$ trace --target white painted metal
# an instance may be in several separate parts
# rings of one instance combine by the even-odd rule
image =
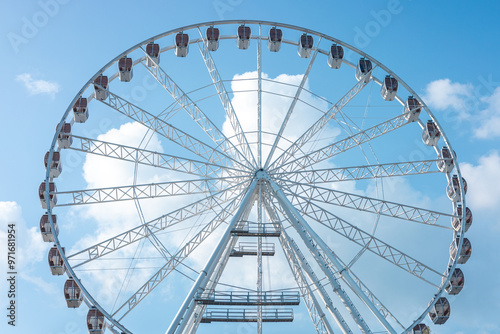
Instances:
[[[428,307],[404,332],[410,331],[413,325],[419,323],[442,294],[450,279],[450,275],[440,273],[324,209],[321,205],[328,203],[436,226],[437,219],[448,214],[319,187],[316,183],[424,174],[431,172],[429,164],[443,159],[313,170],[316,164],[403,126],[408,120],[406,115],[401,115],[364,130],[358,130],[349,137],[306,154],[301,150],[331,120],[339,113],[344,117],[341,110],[367,84],[366,75],[294,143],[276,159],[272,158],[303,85],[299,86],[294,100],[281,126],[266,162],[266,171],[262,170],[262,99],[261,39],[268,39],[261,34],[261,26],[274,26],[299,31],[341,45],[367,59],[393,77],[417,99],[441,133],[445,144],[450,150],[455,165],[442,170],[449,180],[452,172],[458,176],[459,194],[452,204],[454,210],[459,204],[465,208],[464,187],[455,153],[436,119],[413,90],[384,65],[354,47],[323,34],[289,25],[270,22],[249,20],[212,22],[179,28],[154,37],[131,48],[118,56],[96,73],[79,92],[66,111],[57,129],[60,133],[76,100],[93,86],[94,80],[131,52],[143,48],[147,43],[181,32],[208,26],[232,24],[259,25],[259,35],[250,37],[257,40],[258,101],[257,162],[249,144],[203,37],[188,42],[199,44],[206,65],[238,142],[235,146],[180,88],[158,64],[147,55],[135,61],[133,66],[147,62],[154,66],[147,69],[212,140],[216,146],[211,146],[166,122],[177,110],[175,105],[167,110],[162,118],[153,115],[112,92],[109,83],[120,75],[111,75],[106,89],[97,85],[100,101],[109,107],[140,123],[201,158],[195,160],[73,135],[67,138],[76,139],[76,144],[61,143],[63,148],[200,176],[204,179],[164,184],[139,185],[78,191],[57,192],[58,195],[74,194],[73,204],[92,203],[182,194],[205,194],[205,198],[74,254],[63,256],[68,275],[82,288],[85,303],[101,311],[107,319],[106,327],[113,333],[131,333],[119,322],[226,219],[236,220],[241,210],[246,214],[255,200],[256,192],[242,203],[241,197],[259,184],[259,224],[262,223],[262,204],[266,199],[276,193],[286,215],[298,231],[322,268],[331,267],[325,273],[343,301],[351,310],[355,310],[348,294],[340,288],[337,276],[340,272],[343,280],[369,308],[391,334],[395,331],[384,321],[389,317],[404,327],[321,239],[300,214],[306,215],[375,254],[438,288]],[[73,269],[147,237],[167,261],[166,265],[113,314],[106,312],[81,284]],[[310,289],[314,286],[343,331],[348,332],[328,302],[329,297],[307,262],[301,257],[301,251],[282,226],[280,240],[299,287],[309,297],[304,299],[318,332],[332,332],[317,300]],[[198,217],[213,210],[217,215],[191,240],[177,253],[172,256],[155,235],[160,231],[191,218]],[[207,265],[212,273],[201,279],[199,287],[214,288],[224,268],[229,253],[237,238],[230,238],[219,245],[220,250]],[[186,333],[196,332],[201,317],[196,318],[191,300],[182,313],[186,315],[179,329]],[[47,169],[43,204],[50,218],[56,202],[51,202],[49,184],[55,176]],[[454,233],[453,238],[457,253],[461,252],[465,230],[464,224]],[[258,257],[257,266],[258,275],[257,290],[262,291],[262,259]],[[361,316],[354,314],[354,319],[365,333],[369,333],[370,329]],[[305,78],[316,55],[328,55],[328,51],[322,50],[318,41]],[[48,158],[49,166],[57,149],[57,136],[53,139]],[[453,272],[458,259],[450,258],[447,273]],[[54,239],[57,248],[61,253],[62,247],[56,234]],[[159,53],[172,50],[175,46],[165,46]],[[297,41],[283,40],[283,43],[297,46]],[[83,262],[76,262],[76,255],[85,255]],[[236,39],[236,36],[221,36],[221,40]],[[370,72],[368,79],[381,84]],[[231,215],[241,203],[237,216]],[[274,190],[270,190],[261,184],[270,184]],[[356,66],[344,59],[344,63],[351,67]],[[53,220],[49,218],[51,229],[55,228]],[[396,100],[403,104],[403,100],[396,95]],[[467,218],[463,209],[462,222]],[[89,102],[95,97],[90,93]],[[272,221],[277,223],[279,218],[275,217]],[[258,249],[262,247],[260,237]],[[416,121],[423,128],[422,121]]]
[[[256,166],[256,161],[240,122],[233,107],[231,100],[224,85],[224,83],[218,71],[214,61],[206,43],[198,44],[207,69],[212,79],[215,89],[216,89],[228,119],[235,134],[236,138],[242,149],[247,161],[249,161],[252,166]]]
[[[368,326],[354,304],[351,299],[342,288],[331,267],[330,268],[326,262],[322,251],[318,248],[319,238],[316,234],[311,234],[308,225],[298,212],[288,200],[279,187],[273,182],[269,180],[270,185],[273,191],[273,195],[275,196],[292,226],[298,233],[320,267],[328,279],[333,288],[334,291],[345,306],[347,310],[358,326],[362,333],[368,334],[372,333]]]
[[[176,83],[163,69],[160,65],[153,67],[144,66],[150,73],[172,97],[192,118],[210,137],[217,145],[222,147],[223,151],[236,159],[240,158],[242,160],[247,159],[223,133],[203,112],[197,105]],[[163,118],[168,118],[168,113]],[[206,44],[202,45],[206,48]],[[247,160],[248,163],[251,163]]]
[[[335,115],[341,111],[368,83],[368,82],[363,81],[358,82],[334,105],[322,116],[307,130],[290,146],[269,166],[268,170],[273,170],[274,166],[278,166],[282,165],[299,152],[302,147],[322,129],[327,125],[330,120],[335,118]]]
[[[310,72],[314,63],[319,50],[319,45],[321,41],[321,37],[316,46],[314,54],[312,56],[308,66],[305,72],[302,77],[301,82],[299,86],[296,91],[295,95],[284,119],[276,136],[274,143],[271,148],[271,150],[267,158],[264,168],[268,169],[270,163],[271,163],[274,153],[277,148],[282,135],[289,120],[294,110],[296,104],[304,87],[305,83],[306,83]]]
[[[300,249],[293,240],[288,235],[284,230],[280,238],[280,242],[284,251],[293,274],[302,293],[302,296],[318,333],[334,333],[313,292],[312,287],[318,292],[323,301],[325,307],[331,314],[344,334],[352,333],[349,327],[338,310],[333,306],[331,298],[305,258]],[[266,210],[274,224],[281,224],[277,217],[278,215],[277,210],[266,201]]]
[[[309,225],[292,204],[288,200],[277,184],[271,181],[270,183],[275,195],[287,214],[292,225],[299,233],[311,252],[316,252],[316,257],[318,262],[324,261],[323,253],[331,261],[339,272],[343,279],[345,279],[358,296],[372,312],[389,333],[395,334],[396,332],[368,297],[362,291],[341,264],[335,255],[330,251],[325,243]],[[341,289],[339,283],[335,284],[336,280],[335,275],[326,273],[333,285],[342,300],[345,301],[346,306],[353,316],[354,319],[360,328],[364,333],[371,333],[371,331],[357,311],[354,305],[350,300],[349,296]],[[313,246],[316,244],[322,249],[322,253],[318,252],[318,248]],[[330,268],[325,262],[321,269]]]
[[[194,302],[194,298],[202,285],[206,283],[207,277],[211,276],[217,264],[223,253],[227,249],[231,236],[231,231],[241,219],[244,213],[248,211],[248,206],[252,205],[251,200],[257,185],[257,181],[255,178],[246,191],[245,196],[241,202],[238,210],[227,227],[217,246],[214,250],[204,269],[201,271],[199,276],[178,312],[166,333],[169,334],[175,334],[183,321],[187,320],[188,316],[185,314],[188,310],[189,306]]]
[[[221,205],[230,201],[246,187],[249,182],[242,182],[242,183],[211,195],[172,212],[168,213],[139,226],[119,234],[111,238],[91,246],[83,250],[77,252],[67,257],[68,260],[72,260],[71,264],[74,269],[88,262],[99,258],[133,243],[139,241],[147,236],[148,230],[157,233],[169,228],[186,220],[216,209],[222,209]],[[231,206],[235,207],[238,202],[232,202]],[[80,260],[77,263],[73,258]],[[229,212],[234,208],[228,208]],[[84,257],[85,259],[78,259]]]

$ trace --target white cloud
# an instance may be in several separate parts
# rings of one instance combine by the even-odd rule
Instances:
[[[17,249],[18,265],[28,269],[34,264],[41,261],[46,257],[49,246],[49,244],[43,242],[42,237],[37,227],[27,228],[22,213],[21,207],[16,202],[8,201],[6,202],[0,202],[0,220],[1,226],[6,226],[11,223],[15,224],[17,240]],[[6,240],[6,230],[2,230],[0,233],[2,242]],[[6,257],[5,253],[2,253],[2,257]]]
[[[39,288],[48,294],[52,294],[58,290],[53,282],[46,282],[39,276],[37,264],[41,264],[42,268],[44,265],[47,274],[50,270],[46,259],[51,243],[44,243],[38,227],[34,227],[28,228],[24,220],[21,207],[18,203],[11,201],[0,202],[0,226],[4,227],[0,232],[0,246],[2,250],[6,250],[7,234],[7,228],[8,224],[15,224],[16,246],[16,270],[20,275],[23,280],[33,283]],[[0,252],[0,261],[7,264],[7,255],[5,251]]]
[[[276,134],[279,130],[303,76],[283,74],[279,75],[275,78],[269,78],[268,74],[262,73],[262,79],[270,79],[274,82],[263,80],[262,85],[262,131]],[[234,76],[230,89],[235,92],[232,100],[232,104],[239,120],[245,132],[253,132],[253,135],[246,135],[250,143],[255,157],[257,150],[256,144],[257,140],[256,132],[258,127],[257,120],[257,80],[247,80],[257,78],[257,72],[249,72]],[[327,103],[315,97],[303,89],[299,98],[306,103],[298,101],[283,133],[283,138],[293,142],[313,124],[322,114],[316,108],[323,111],[327,111]],[[274,144],[275,135],[263,133],[262,137],[263,163],[270,150],[270,145]],[[339,130],[334,128],[325,128],[322,133],[322,137],[332,140],[339,134]],[[228,118],[223,125],[223,132],[229,138],[233,138],[234,133]],[[281,139],[279,145],[280,149],[286,149],[291,143]],[[278,149],[272,157],[277,158],[282,151]],[[308,80],[303,87],[308,90]],[[275,94],[268,94],[269,90]]]
[[[81,279],[86,281],[91,289],[99,294],[99,298],[105,302],[112,302],[118,293],[117,286],[122,287],[122,292],[129,292],[136,291],[157,269],[160,263],[164,264],[164,260],[150,260],[145,258],[157,258],[161,256],[148,240],[144,240],[128,247],[122,248],[111,255],[112,261],[93,261],[84,267],[85,271],[80,273]],[[104,240],[115,236],[139,225],[141,221],[138,210],[132,201],[121,201],[113,203],[97,204],[81,207],[75,207],[70,214],[72,218],[67,220],[77,221],[71,227],[74,233],[82,233],[81,237],[70,248],[67,254],[72,254]],[[100,188],[133,185],[135,163],[113,159],[87,153],[83,167],[83,176],[88,188]],[[164,151],[158,135],[154,133],[146,135],[147,128],[136,122],[123,124],[120,128],[111,130],[98,136],[98,140],[136,147],[145,147],[139,143],[144,139],[148,143],[146,149],[158,152]],[[193,196],[173,196],[141,201],[140,206],[146,222],[184,206],[197,199]],[[179,175],[174,172],[147,166],[139,165],[136,184],[148,184],[176,180]],[[159,237],[166,247],[172,251],[179,241],[167,235]],[[112,268],[130,268],[133,273],[131,281],[129,276],[126,280],[127,270],[108,270]],[[86,222],[89,228],[81,228],[82,221]],[[131,264],[134,257],[143,258]],[[134,266],[148,269],[134,269]],[[183,179],[190,179],[184,175]]]
[[[500,156],[496,150],[488,155],[480,157],[476,166],[469,163],[462,163],[461,166],[462,174],[467,181],[468,187],[467,199],[469,207],[476,209],[486,209],[493,210],[497,208],[500,201],[500,189],[497,181],[500,168]]]
[[[34,79],[31,74],[27,73],[23,73],[16,77],[16,81],[23,83],[26,88],[31,95],[46,94],[54,98],[55,94],[59,92],[60,88],[58,84],[54,82],[47,81],[39,79],[38,81]]]
[[[476,137],[484,139],[498,137],[500,136],[500,87],[497,87],[491,96],[482,97],[481,101],[487,104],[487,108],[480,113],[480,126],[473,131]]]
[[[472,84],[463,84],[451,81],[449,78],[432,81],[426,86],[423,98],[430,107],[440,110],[445,110],[450,108],[459,111],[461,117],[465,117],[469,115],[469,112],[466,108],[466,100],[472,96],[473,96],[474,88]]]

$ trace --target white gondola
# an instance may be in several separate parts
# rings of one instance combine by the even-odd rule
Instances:
[[[71,123],[63,123],[61,130],[58,135],[57,140],[59,148],[68,148],[71,146],[73,139],[71,135]],[[59,125],[56,126],[56,132],[59,126]]]
[[[218,50],[220,33],[219,29],[212,26],[210,26],[206,31],[206,44],[209,51],[214,51]]]
[[[433,322],[435,324],[444,324],[448,319],[450,315],[451,311],[450,305],[448,301],[445,297],[440,297],[436,302],[431,309],[428,314],[430,318]]]
[[[338,69],[341,67],[342,61],[344,57],[344,50],[342,46],[336,44],[332,44],[328,57],[328,65],[333,69]]]
[[[452,218],[451,223],[453,228],[458,232],[462,231],[461,230],[462,224],[461,226],[462,220],[463,210],[462,206],[458,203],[456,211],[455,210],[454,215],[458,216],[460,218],[454,217]],[[473,218],[471,210],[467,207],[466,208],[466,213],[465,211],[466,219],[465,228],[465,232],[467,232],[471,225],[473,220]]]
[[[108,87],[108,77],[106,76],[100,75],[94,79],[94,84],[95,98],[100,101],[103,101],[107,99],[109,95],[109,92],[107,91]]]
[[[385,77],[383,82],[381,86],[381,96],[387,101],[393,101],[397,94],[398,86],[398,81],[394,78],[389,75]]]
[[[405,119],[409,122],[413,122],[418,121],[421,110],[421,105],[419,101],[415,98],[413,96],[409,96],[406,102],[405,106],[403,110],[403,114],[405,114]]]
[[[311,52],[313,47],[313,36],[312,36],[305,33],[300,36],[300,38],[298,44],[298,53],[301,58],[308,58],[311,56]]]
[[[280,49],[283,35],[282,30],[275,27],[272,27],[269,32],[268,45],[268,49],[272,52],[278,52]]]
[[[186,57],[189,51],[189,35],[182,32],[176,34],[175,39],[175,55],[178,57]]]
[[[50,191],[49,198],[49,202],[52,209],[57,203],[57,195],[53,193],[57,191],[57,190],[54,182],[49,182],[49,193]],[[47,209],[45,194],[46,190],[46,183],[42,182],[39,187],[39,198],[43,209]]]
[[[472,251],[472,247],[470,241],[466,238],[464,238],[463,241],[462,248],[459,255],[458,253],[458,257],[457,262],[459,264],[465,264],[469,259],[471,255]],[[452,243],[450,246],[450,255],[453,260],[455,260],[457,253],[459,241],[461,239],[457,238]]]
[[[424,324],[418,324],[412,328],[412,334],[430,334],[430,330],[429,327]]]
[[[147,59],[146,63],[148,67],[158,66],[156,65],[160,63],[160,50],[159,45],[153,42],[151,42],[146,45],[146,52],[148,56]]]
[[[251,31],[250,27],[244,25],[240,25],[237,30],[237,40],[236,40],[238,48],[243,50],[248,49],[251,35]]]
[[[87,98],[85,98],[79,97],[73,106],[74,120],[77,123],[83,123],[88,119],[89,115],[87,103],[88,103]]]
[[[447,195],[449,199],[455,202],[457,202],[461,200],[461,194],[459,180],[457,175],[453,175],[447,186]],[[462,177],[462,181],[464,185],[464,189],[465,195],[467,192],[467,184],[466,180]]]
[[[64,288],[64,294],[65,298],[68,308],[78,308],[81,304],[83,300],[83,295],[81,289],[76,283],[73,279],[69,278],[65,283]]]
[[[87,316],[87,326],[89,333],[90,334],[103,334],[105,330],[105,318],[101,311],[97,310],[94,306],[88,311]]]
[[[65,272],[65,267],[63,259],[56,246],[54,246],[49,250],[48,257],[48,261],[52,275],[63,275]],[[63,251],[64,253],[64,247],[63,249],[62,247]]]
[[[364,58],[360,58],[358,62],[356,71],[355,76],[358,81],[364,80],[362,81],[366,83],[370,80],[371,75],[368,74],[372,71],[372,64],[370,60]]]
[[[451,295],[457,295],[463,289],[465,280],[464,279],[464,275],[460,268],[455,268],[451,276],[450,280],[445,289],[446,292]],[[448,273],[445,274],[448,275]]]
[[[40,230],[44,242],[50,242],[54,243],[55,241],[55,236],[58,236],[59,232],[59,230],[57,222],[57,216],[52,214],[52,218],[54,226],[54,230],[52,230],[49,220],[48,214],[43,214],[40,220]]]
[[[119,72],[119,77],[120,81],[125,82],[130,82],[133,76],[133,62],[131,58],[127,57],[124,57],[119,60],[118,64]]]
[[[432,120],[428,120],[423,130],[422,135],[422,139],[425,144],[429,146],[435,146],[438,142],[440,138],[441,134],[437,126]]]
[[[52,158],[50,166],[49,177],[52,178],[56,178],[61,174],[62,170],[62,163],[60,157],[60,152],[55,151],[57,152],[53,152]],[[47,152],[44,157],[44,164],[46,169],[49,168],[48,164],[49,152]]]
[[[454,167],[454,161],[451,153],[449,149],[445,146],[440,150],[440,152],[438,155],[438,159],[445,159],[437,162],[437,166],[440,171],[444,173],[447,173],[452,171]]]

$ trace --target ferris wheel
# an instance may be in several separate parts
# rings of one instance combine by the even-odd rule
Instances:
[[[46,174],[38,192],[44,213],[39,223],[43,240],[53,244],[47,257],[52,275],[68,276],[61,294],[70,309],[88,307],[86,320],[89,333],[139,333],[161,331],[171,333],[209,332],[222,323],[242,323],[258,333],[280,323],[279,332],[295,330],[290,324],[302,310],[310,316],[307,329],[321,333],[429,333],[433,326],[446,323],[451,313],[450,302],[464,287],[464,274],[460,268],[471,256],[471,242],[464,236],[472,222],[472,214],[465,201],[467,186],[460,172],[457,157],[442,127],[420,97],[396,74],[373,57],[340,40],[309,29],[281,23],[248,20],[210,22],[182,27],[154,36],[122,52],[94,74],[78,92],[63,115],[45,158]]]

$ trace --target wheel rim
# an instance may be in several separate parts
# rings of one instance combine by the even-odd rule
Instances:
[[[204,178],[201,180],[189,179],[184,184],[181,182],[158,182],[154,186],[137,184],[137,175],[133,175],[134,184],[126,189],[119,188],[120,194],[130,194],[127,199],[133,199],[138,204],[142,193],[144,198],[153,197],[145,193],[153,191],[156,197],[167,193],[170,196],[180,191],[188,195],[204,194],[208,199],[226,186],[236,187],[233,197],[225,194],[225,203],[241,194],[244,194],[244,188],[238,188],[238,183],[233,180],[245,181],[244,186],[247,186],[263,168],[267,175],[258,178],[260,180],[272,179],[272,184],[287,191],[284,196],[294,201],[300,212],[307,216],[307,206],[300,202],[323,199],[315,202],[326,204],[324,198],[331,200],[332,197],[338,201],[337,205],[356,209],[357,211],[370,212],[367,206],[356,205],[356,201],[366,200],[368,196],[356,197],[354,193],[332,190],[321,186],[310,187],[307,183],[328,184],[331,177],[339,178],[339,175],[353,175],[353,170],[359,170],[361,165],[343,165],[342,168],[323,168],[315,171],[315,173],[301,172],[300,170],[310,166],[312,170],[322,159],[326,161],[334,156],[332,149],[337,149],[342,154],[341,145],[355,145],[364,135],[373,136],[366,143],[371,144],[377,131],[384,135],[390,132],[388,129],[395,131],[401,127],[407,127],[400,114],[394,113],[388,121],[376,124],[373,127],[360,126],[340,110],[346,134],[345,138],[324,146],[331,146],[329,150],[314,149],[307,146],[310,140],[317,139],[316,133],[304,142],[304,148],[297,145],[295,152],[287,154],[287,147],[293,147],[297,142],[286,138],[290,135],[286,133],[288,116],[294,115],[289,111],[294,109],[296,103],[305,103],[300,95],[304,91],[311,92],[305,87],[306,80],[292,86],[297,89],[293,96],[286,96],[291,103],[278,131],[273,132],[262,130],[261,117],[265,113],[262,94],[269,94],[263,87],[268,81],[278,86],[287,84],[275,79],[263,78],[262,76],[265,66],[262,69],[262,54],[268,51],[265,45],[268,28],[277,27],[285,31],[284,38],[289,32],[306,33],[313,37],[316,46],[312,48],[308,66],[305,70],[305,78],[314,65],[317,68],[316,57],[325,57],[325,46],[334,42],[355,54],[371,61],[379,72],[390,75],[398,81],[399,85],[408,95],[412,95],[420,102],[425,115],[429,117],[441,132],[441,140],[435,146],[438,150],[443,144],[451,150],[455,168],[445,174],[449,181],[454,173],[458,176],[460,194],[464,194],[464,187],[455,153],[443,130],[431,112],[417,94],[400,78],[381,63],[363,52],[334,38],[311,30],[274,22],[264,22],[264,21],[219,21],[219,22],[209,22],[175,29],[146,40],[127,50],[112,60],[95,74],[77,94],[63,116],[58,126],[58,133],[61,132],[64,123],[72,119],[71,111],[79,96],[88,96],[89,107],[101,102],[92,101],[92,84],[99,75],[108,74],[110,96],[102,101],[107,107],[115,110],[122,108],[124,114],[136,117],[135,121],[141,120],[149,129],[159,130],[158,123],[159,116],[151,118],[149,114],[144,113],[146,108],[139,110],[130,107],[130,103],[118,93],[114,93],[112,88],[115,81],[118,82],[118,74],[112,68],[124,56],[143,54],[141,58],[134,57],[134,69],[151,59],[143,53],[149,42],[156,41],[162,45],[161,55],[173,53],[175,48],[170,38],[180,32],[185,32],[193,38],[190,42],[191,50],[186,59],[194,56],[193,53],[200,47],[202,56],[200,60],[212,72],[212,87],[215,87],[217,95],[215,98],[222,101],[222,111],[227,111],[225,122],[232,125],[232,131],[215,131],[210,118],[198,113],[189,94],[175,92],[176,82],[170,82],[168,71],[165,72],[160,61],[159,67],[144,67],[152,76],[160,79],[159,85],[175,94],[185,110],[191,108],[191,114],[198,116],[198,124],[204,127],[212,142],[207,138],[195,144],[188,144],[192,137],[188,133],[175,127],[165,126],[163,129],[155,132],[177,138],[185,150],[192,152],[187,154],[190,157],[181,161],[182,156],[178,157],[172,154],[171,157],[177,164],[190,163],[192,166],[184,170],[188,174]],[[232,106],[234,97],[245,92],[239,92],[228,88],[229,85],[226,80],[230,80],[232,84],[238,81],[227,77],[226,72],[213,70],[216,67],[211,55],[206,51],[203,53],[203,35],[200,36],[197,30],[216,25],[227,33],[235,31],[240,24],[245,24],[253,29],[250,44],[257,44],[257,64],[255,64],[257,76],[253,79],[246,79],[257,84],[257,89],[253,91],[257,96],[258,129],[243,130],[246,127],[238,121],[238,109]],[[122,160],[135,161],[135,171],[139,163],[148,164],[145,157],[138,162],[138,154],[149,154],[157,159],[168,159],[162,152],[140,148],[140,145],[134,148],[117,145],[71,133],[74,141],[78,141],[80,145],[78,150],[95,154],[98,150],[97,147],[105,147],[112,152],[130,149],[127,153],[118,156]],[[109,325],[122,331],[130,332],[92,296],[92,294],[85,288],[73,268],[75,266],[71,259],[74,254],[63,254],[66,272],[82,289],[85,296],[85,301],[90,306],[94,306],[106,316]],[[444,289],[451,279],[451,275],[457,264],[457,258],[450,257],[449,261],[440,268],[448,270],[448,274],[442,275],[440,282],[435,285],[437,288],[427,308],[426,306],[413,323],[403,325],[400,329],[407,332],[422,321],[438,300],[442,296]],[[70,195],[73,197],[73,203],[66,204],[78,204],[78,201],[87,203],[107,201],[99,198],[110,198],[111,201],[118,201],[124,199],[123,197],[110,195],[110,189],[92,190],[92,194],[88,191],[58,191],[59,196]],[[46,174],[45,203],[51,227],[55,229],[54,222],[51,216],[64,206],[60,203],[53,208],[49,199],[51,190],[48,186],[51,181],[59,181],[51,177],[49,169]],[[404,174],[404,168],[427,169],[430,163],[435,163],[436,159],[427,159],[426,161],[406,161],[402,163],[386,163],[404,175],[410,175],[411,173]],[[382,216],[381,207],[387,208],[385,216],[387,216],[388,206],[395,205],[400,210],[416,210],[410,205],[385,201],[381,199],[369,199],[376,202],[379,209],[375,212],[372,209],[371,213],[376,215],[376,222]],[[460,253],[464,243],[465,224],[461,224],[459,231],[452,231],[452,240],[457,240],[457,253]],[[48,164],[51,165],[54,153],[59,151],[57,136],[54,136],[48,156]],[[454,201],[451,212],[442,216],[452,217],[459,204],[466,208],[465,196],[459,196],[458,200]],[[237,36],[221,34],[220,43],[227,43]],[[63,245],[56,234],[55,245],[61,254]],[[358,88],[361,92],[367,86],[357,87],[356,83],[352,89],[355,93],[352,99],[355,100]],[[378,242],[378,239],[369,237],[368,241],[361,241],[365,246],[369,242],[367,249],[370,250],[370,242]],[[201,164],[208,171],[204,174],[197,174],[192,171],[199,170]],[[355,64],[344,58],[342,66],[355,67]],[[294,197],[292,193],[299,191],[311,197]],[[284,39],[283,45],[296,45],[297,41]],[[375,78],[375,71],[369,83],[381,83],[382,80]],[[428,271],[437,271],[425,265],[414,270],[413,274],[425,267]],[[397,97],[395,103],[404,104],[405,97]],[[261,151],[263,146],[273,153],[267,155]],[[425,211],[426,215],[441,214],[432,210]],[[213,124],[219,128],[223,127],[220,121],[213,121]],[[172,108],[166,112],[171,112],[174,117],[178,110]],[[339,202],[347,198],[349,203],[341,205]],[[461,219],[465,221],[466,210],[463,210]],[[419,120],[421,127],[425,127],[421,116]],[[256,141],[249,140],[247,137],[258,137]],[[382,174],[387,172],[379,171],[379,176],[389,176]],[[278,53],[285,53],[291,50],[280,50]],[[372,167],[363,169],[366,174]],[[196,104],[201,104],[202,99],[196,100]],[[379,129],[379,124],[383,124],[384,129]],[[307,79],[312,80],[316,72]],[[337,122],[338,130],[343,126]],[[352,100],[347,98],[346,106]],[[76,131],[79,124],[73,124]],[[190,187],[187,191],[181,189],[184,187]],[[69,148],[76,149],[75,143]],[[368,158],[365,152],[362,153],[364,158]],[[352,178],[354,180],[363,180],[363,178]],[[419,219],[406,219],[414,222]],[[378,161],[377,155],[374,153],[373,156]],[[108,156],[114,155],[110,153],[103,154]],[[336,71],[326,67],[325,70]],[[375,164],[381,169],[381,164]],[[65,149],[60,150],[64,155]],[[334,105],[334,102],[330,102],[329,105]],[[128,109],[123,108],[124,103]],[[217,174],[221,170],[225,172]],[[347,222],[352,229],[353,226]],[[204,98],[214,97],[213,95]]]

